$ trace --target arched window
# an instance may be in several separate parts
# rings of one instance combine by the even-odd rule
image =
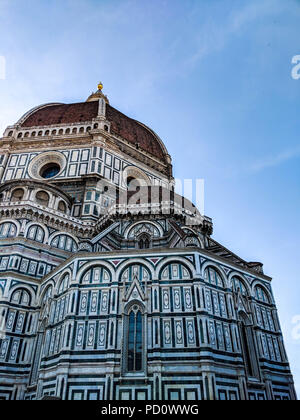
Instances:
[[[128,316],[128,325],[127,348],[127,360],[126,369],[128,373],[141,372],[143,369],[143,317],[141,310],[138,305],[134,305],[131,310]]]
[[[235,292],[236,292],[240,291],[243,296],[248,296],[249,294],[245,284],[243,280],[236,276],[232,278],[232,287]]]
[[[167,280],[176,279],[180,280],[181,279],[191,279],[192,277],[189,269],[182,264],[178,263],[171,263],[164,267],[161,272],[160,278],[163,280]]]
[[[21,305],[28,306],[31,304],[31,297],[29,293],[26,290],[22,289],[19,289],[15,290],[11,296],[10,302]]]
[[[259,286],[256,286],[255,289],[255,296],[258,301],[265,303],[270,303],[270,300],[267,294],[263,288]]]
[[[43,229],[39,226],[38,225],[34,225],[30,227],[27,232],[27,238],[32,240],[35,241],[43,243],[45,238],[45,233]]]
[[[60,294],[67,290],[69,285],[69,281],[70,277],[69,274],[66,274],[61,281],[58,289],[58,294]]]
[[[78,247],[74,239],[67,235],[61,234],[62,235],[57,235],[51,242],[50,246],[71,252],[77,252]]]
[[[24,190],[22,188],[18,188],[16,189],[12,192],[11,201],[15,202],[17,201],[21,201],[23,198],[24,194]]]
[[[41,205],[47,207],[49,204],[49,194],[44,191],[38,191],[36,195],[36,202]]]
[[[81,282],[85,284],[92,283],[106,283],[111,281],[111,277],[110,272],[104,267],[100,266],[96,266],[91,268],[82,276]]]
[[[138,238],[138,248],[141,249],[149,249],[150,247],[150,237],[148,235],[144,234]]]
[[[17,232],[17,229],[15,224],[8,222],[7,222],[0,225],[0,238],[15,237]]]
[[[52,285],[49,285],[43,295],[42,300],[42,306],[44,306],[47,301],[52,298],[52,292],[53,288]]]
[[[139,180],[133,177],[128,177],[127,180],[127,186],[128,190],[132,191],[136,191],[140,189],[140,184]]]
[[[65,203],[64,201],[60,201],[58,206],[58,210],[61,212],[65,213],[67,208]]]
[[[121,277],[121,281],[127,283],[128,287],[131,281],[138,280],[142,285],[145,281],[149,281],[151,277],[150,273],[147,268],[141,265],[133,264],[126,268],[122,273]]]
[[[224,287],[224,284],[222,279],[218,271],[212,267],[209,267],[205,269],[204,276],[204,280],[208,283],[214,286],[223,287]]]

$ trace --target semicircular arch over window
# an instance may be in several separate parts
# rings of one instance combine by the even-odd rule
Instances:
[[[80,280],[80,283],[86,284],[93,283],[107,283],[111,281],[111,273],[104,267],[100,265],[99,266],[95,266],[87,270],[83,275]]]
[[[17,228],[15,224],[11,222],[5,222],[0,225],[0,238],[2,238],[15,237],[17,233]]]
[[[58,294],[60,294],[67,290],[69,286],[70,277],[69,273],[66,273],[60,281],[58,289]]]
[[[26,236],[27,238],[32,240],[35,241],[43,243],[45,238],[45,233],[42,227],[41,227],[37,225],[32,225],[28,230]]]
[[[32,298],[32,297],[28,291],[22,288],[19,288],[12,293],[10,300],[13,303],[26,306],[30,306]]]
[[[205,282],[206,282],[213,286],[221,287],[223,288],[224,287],[224,283],[222,278],[219,272],[213,267],[207,267],[205,270],[204,274],[204,278]]]
[[[241,292],[243,296],[249,296],[249,292],[246,286],[244,281],[239,277],[238,276],[234,276],[232,279],[232,287],[235,292],[241,291],[239,292]]]
[[[24,196],[24,189],[22,188],[16,188],[12,193],[11,197],[11,201],[14,202],[22,201],[22,200]]]
[[[258,285],[256,285],[254,291],[255,289],[255,296],[258,301],[265,303],[270,303],[270,298],[268,294],[264,289],[264,288]]]
[[[159,276],[161,280],[182,279],[190,279],[193,277],[192,276],[189,269],[183,264],[179,263],[170,263],[162,269]]]
[[[78,247],[77,246],[76,242],[73,238],[68,235],[64,234],[60,234],[56,236],[51,240],[50,246],[63,250],[70,252],[77,252]]]
[[[128,283],[133,281],[134,280],[138,280],[140,283],[151,280],[151,275],[148,269],[144,266],[140,264],[132,264],[124,269],[121,275],[120,280],[123,282]]]

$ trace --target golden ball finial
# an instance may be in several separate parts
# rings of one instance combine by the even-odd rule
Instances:
[[[98,85],[98,90],[102,90],[103,89],[103,85],[101,81]]]

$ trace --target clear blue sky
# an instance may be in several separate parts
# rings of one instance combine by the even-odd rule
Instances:
[[[206,183],[206,214],[213,218],[216,239],[247,260],[264,262],[266,273],[274,278],[273,285],[289,356],[299,396],[300,392],[300,340],[293,337],[293,317],[300,314],[299,204],[300,122],[299,116],[300,96],[300,81],[291,77],[292,57],[300,53],[300,2],[296,0],[75,0],[33,0],[28,1],[0,0],[0,55],[6,58],[6,80],[0,80],[0,133],[9,124],[13,123],[26,111],[35,105],[51,101],[70,102],[85,100],[101,79],[104,84],[104,90],[113,106],[150,126],[161,136],[173,158],[175,176],[179,178],[204,178]]]

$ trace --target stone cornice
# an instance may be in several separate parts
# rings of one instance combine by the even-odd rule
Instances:
[[[62,230],[84,238],[91,238],[94,232],[94,223],[86,222],[71,216],[65,215],[52,209],[50,209],[32,202],[18,202],[13,204],[4,203],[0,203],[0,218],[24,218],[45,224],[48,226],[58,230]]]
[[[111,134],[101,129],[95,129],[97,130],[92,130],[88,133],[83,133],[66,135],[44,136],[29,137],[18,139],[11,137],[6,137],[0,138],[0,147],[4,147],[7,152],[11,153],[16,151],[21,152],[35,151],[35,149],[42,150],[53,150],[59,148],[73,149],[77,147],[86,147],[95,145],[95,143],[99,142],[108,147],[112,151],[118,152],[120,151],[129,157],[127,159],[132,157],[138,161],[144,164],[160,173],[164,174],[169,180],[173,180],[172,173],[172,164],[167,164],[148,153],[142,149],[138,149],[129,142],[122,138]],[[45,127],[35,127],[36,130],[45,129]],[[54,127],[50,126],[46,128],[52,129]],[[54,126],[58,129],[59,126]],[[60,126],[65,127],[65,125]]]
[[[139,255],[144,256],[149,255],[149,257],[153,257],[159,254],[165,254],[167,255],[172,254],[175,256],[181,256],[181,254],[189,255],[195,253],[204,255],[213,260],[215,260],[232,269],[252,276],[257,279],[264,280],[271,282],[272,278],[263,274],[258,273],[237,265],[227,260],[217,256],[209,252],[202,248],[191,247],[189,248],[177,248],[173,249],[167,248],[157,248],[142,250],[132,249],[134,250],[124,250],[100,252],[90,253],[92,252],[82,252],[74,254],[65,261],[58,267],[54,269],[51,273],[49,273],[43,278],[43,282],[54,275],[60,271],[64,269],[64,267],[71,263],[77,259],[82,259],[95,257],[100,256],[103,258],[118,258],[135,256],[135,257]]]

